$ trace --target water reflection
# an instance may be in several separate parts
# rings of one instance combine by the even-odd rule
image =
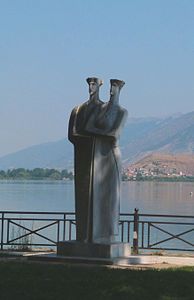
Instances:
[[[194,215],[194,183],[184,182],[173,183],[171,182],[122,182],[121,208],[121,212],[133,212],[135,207],[139,208],[141,213],[179,214],[188,215]],[[54,211],[74,211],[74,186],[73,182],[53,181],[19,181],[15,182],[11,181],[0,181],[0,210],[13,210]]]
[[[122,182],[122,194],[121,211],[131,211],[135,207],[139,208],[141,213],[149,213],[172,214],[177,214],[190,215],[194,214],[194,184],[186,182],[142,182]]]

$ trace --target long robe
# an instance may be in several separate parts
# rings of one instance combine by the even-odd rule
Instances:
[[[93,226],[92,233],[93,242],[100,243],[110,243],[118,240],[118,236],[120,205],[121,159],[120,150],[117,143],[118,138],[127,116],[127,111],[119,106],[115,106],[112,115],[110,110],[108,114],[103,116],[103,111],[107,110],[107,104],[100,106],[100,110],[95,112],[88,121],[86,125],[86,131],[94,135],[95,135],[93,152],[92,171],[92,211],[93,215],[92,222]],[[107,118],[104,121],[103,118]]]
[[[69,123],[69,140],[74,144],[75,170],[75,189],[76,227],[76,237],[77,241],[98,243],[109,243],[117,240],[118,233],[119,212],[120,198],[120,152],[117,144],[117,140],[127,115],[126,110],[117,105],[116,109],[112,115],[104,114],[108,106],[100,101],[94,104],[87,102],[80,106],[75,108],[72,112]],[[101,121],[106,117],[103,127],[98,124],[99,116]]]
[[[72,111],[69,122],[68,139],[73,143],[74,147],[74,156],[75,190],[75,202],[76,224],[76,240],[78,241],[87,242],[92,240],[92,209],[91,205],[92,191],[92,174],[93,157],[94,139],[93,135],[86,133],[84,129],[89,116],[97,109],[98,105],[102,105],[103,102],[99,100],[98,103],[94,104],[88,101],[79,106],[75,107]]]

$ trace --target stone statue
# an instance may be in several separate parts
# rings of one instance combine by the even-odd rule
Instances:
[[[70,116],[68,138],[74,144],[75,186],[75,201],[76,223],[76,240],[68,241],[59,241],[57,245],[57,255],[72,257],[77,261],[81,258],[87,257],[86,263],[91,258],[108,260],[116,263],[118,258],[128,258],[131,252],[131,248],[129,243],[123,243],[118,241],[119,216],[120,194],[120,172],[121,166],[120,157],[120,153],[117,142],[122,128],[125,122],[127,115],[127,111],[119,105],[119,97],[120,91],[124,84],[122,80],[111,79],[110,99],[106,104],[99,99],[99,89],[102,84],[102,80],[98,78],[92,77],[87,79],[89,86],[89,100],[82,104],[74,108]]]
[[[120,184],[121,180],[120,176],[121,172],[121,168],[120,151],[117,142],[122,128],[125,122],[127,115],[127,111],[119,105],[119,97],[120,91],[124,84],[124,82],[116,79],[111,79],[110,100],[109,102],[103,104],[91,114],[86,125],[86,131],[94,136],[94,143],[92,183],[92,196],[93,216],[92,241],[96,243],[112,243],[117,241],[118,237],[120,202]]]
[[[125,122],[127,115],[127,111],[119,105],[119,97],[120,91],[124,84],[123,80],[111,79],[110,98],[109,102],[105,103],[99,99],[99,89],[102,84],[102,80],[95,78],[88,78],[90,99],[81,105],[73,109],[69,123],[69,140],[74,144],[75,158],[75,200],[77,229],[76,234],[77,241],[87,243],[106,244],[117,242],[118,232],[120,194],[120,171],[121,167],[120,158],[120,152],[117,143],[121,130]]]
[[[74,108],[71,114],[69,122],[69,130],[68,135],[69,139],[74,145],[74,157],[75,179],[75,201],[76,223],[76,237],[77,241],[86,242],[91,241],[92,237],[92,198],[93,174],[94,152],[95,138],[93,134],[86,132],[85,128],[89,118],[103,103],[99,98],[99,87],[103,84],[102,80],[94,77],[93,77],[86,80],[89,85],[89,100],[81,105]]]

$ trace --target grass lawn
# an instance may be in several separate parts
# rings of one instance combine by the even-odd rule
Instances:
[[[120,300],[125,299],[138,299],[145,300],[158,299],[162,300],[177,299],[194,299],[194,268],[190,267],[178,269],[148,270],[143,270],[111,269],[99,267],[82,267],[65,265],[32,263],[9,261],[0,261],[0,300],[16,299],[35,300],[56,300],[65,299],[69,300],[74,299],[86,300],[105,299],[116,299]]]

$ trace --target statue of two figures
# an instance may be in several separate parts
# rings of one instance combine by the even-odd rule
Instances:
[[[123,108],[119,105],[119,95],[125,81],[114,79],[110,79],[110,100],[104,104],[99,98],[99,91],[100,87],[103,83],[101,79],[93,77],[86,80],[89,86],[89,100],[73,109],[69,122],[69,140],[74,144],[75,172],[75,199],[76,221],[76,238],[77,242],[85,243],[104,244],[111,244],[118,241],[119,216],[120,196],[120,178],[121,170],[120,153],[117,142],[122,128],[127,117],[127,110]]]

